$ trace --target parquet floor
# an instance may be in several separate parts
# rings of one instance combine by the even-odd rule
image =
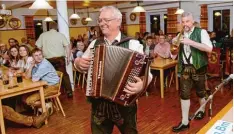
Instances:
[[[169,134],[173,133],[171,130],[172,126],[176,125],[180,122],[181,118],[181,111],[179,98],[179,94],[173,86],[165,91],[165,99],[160,99],[159,84],[158,82],[156,87],[151,86],[150,91],[151,91],[148,97],[144,96],[140,98],[139,103],[137,118],[138,118],[138,126],[139,134]],[[86,102],[84,94],[80,89],[76,88],[73,99],[67,99],[66,96],[61,96],[60,99],[62,103],[64,109],[67,116],[65,117],[62,116],[61,112],[56,112],[51,116],[50,116],[48,125],[44,125],[43,127],[39,129],[26,127],[21,125],[13,124],[6,124],[6,130],[7,134],[91,134],[90,127],[90,105]],[[225,86],[222,92],[218,92],[214,97],[213,110],[213,116],[217,114],[226,104],[232,100],[233,96],[233,89],[229,86]],[[209,120],[208,114],[204,119],[200,121],[195,120],[190,123],[190,129],[180,133],[181,134],[194,134],[200,130]],[[199,106],[198,98],[196,96],[195,92],[193,92],[191,98],[191,105],[190,112],[191,114],[195,112]],[[213,87],[219,84],[220,82],[218,79],[210,81],[210,85]],[[113,133],[116,134],[120,134],[116,127]]]

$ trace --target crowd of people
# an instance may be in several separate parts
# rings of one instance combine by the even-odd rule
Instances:
[[[42,33],[34,45],[24,38],[23,37],[20,44],[16,39],[12,38],[8,39],[8,45],[0,42],[0,64],[6,66],[13,74],[15,76],[20,73],[26,78],[35,81],[44,80],[49,84],[44,88],[45,96],[57,93],[59,80],[59,78],[55,70],[63,72],[64,76],[62,81],[62,85],[65,89],[68,98],[72,98],[73,94],[69,77],[66,71],[66,67],[72,58],[73,60],[75,68],[81,72],[87,72],[90,65],[90,48],[94,47],[101,38],[98,38],[98,34],[94,27],[91,27],[87,34],[80,35],[76,38],[72,37],[69,42],[64,35],[58,32],[56,23],[50,23],[50,29],[48,32]],[[182,24],[184,28],[184,34],[181,43],[184,43],[183,49],[175,54],[171,52],[171,45],[175,43],[178,37],[171,34],[165,35],[163,31],[159,30],[158,34],[146,32],[142,33],[137,32],[134,39],[120,45],[121,47],[125,47],[145,54],[153,58],[165,59],[179,57],[179,70],[181,74],[181,95],[180,93],[182,112],[182,120],[177,126],[173,127],[172,131],[179,132],[189,128],[189,120],[188,113],[190,105],[190,91],[194,82],[197,86],[196,89],[201,105],[204,103],[205,91],[205,80],[207,60],[207,53],[211,52],[213,47],[217,47],[216,45],[218,41],[215,36],[215,32],[208,33],[204,30],[196,27],[191,13],[185,13],[182,16]],[[118,127],[121,133],[137,133],[137,121],[136,119],[137,107],[136,103],[128,107],[121,106],[113,102],[104,99],[97,98],[93,99],[89,99],[92,105],[91,120],[92,133],[112,133],[114,124]],[[98,19],[98,24],[104,36],[102,39],[104,39],[106,44],[111,45],[116,39],[118,42],[126,36],[121,33],[119,28],[121,24],[122,16],[121,12],[116,8],[112,6],[105,6],[100,11],[100,15]],[[38,117],[22,115],[16,112],[6,104],[3,108],[3,113],[5,118],[28,126],[40,127],[48,116],[47,112]],[[124,91],[130,96],[138,93],[143,90],[143,80],[139,77],[135,77],[136,81],[135,83],[129,82]],[[24,96],[24,101],[27,105],[34,106],[35,102],[39,100],[39,93]],[[205,114],[204,109],[203,108],[196,117],[196,119],[203,119]],[[189,74],[185,70],[192,70],[193,74]],[[201,59],[205,59],[201,62],[197,61]],[[113,115],[108,113],[117,112]],[[192,76],[197,76],[196,79]],[[112,19],[105,19],[108,17]]]

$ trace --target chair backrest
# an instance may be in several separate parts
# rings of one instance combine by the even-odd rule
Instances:
[[[59,82],[59,86],[58,93],[60,93],[61,84],[62,84],[63,73],[59,71],[56,71],[58,76],[59,76],[60,80]]]

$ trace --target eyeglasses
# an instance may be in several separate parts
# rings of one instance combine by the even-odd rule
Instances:
[[[100,18],[97,20],[97,24],[100,24],[102,22],[106,24],[113,20],[117,19],[115,18],[109,19],[105,18],[101,19]]]

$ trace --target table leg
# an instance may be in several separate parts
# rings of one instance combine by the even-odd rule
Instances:
[[[44,92],[43,87],[40,87],[40,91],[39,89],[41,102],[42,107],[42,111],[45,112],[46,110],[45,103]],[[47,120],[46,119],[45,124],[47,124]]]
[[[177,72],[178,74],[178,65],[176,65],[175,68],[175,74],[176,86],[176,90],[179,90],[178,79]]]
[[[5,129],[4,118],[2,108],[2,99],[0,99],[0,120],[1,130],[1,134],[5,134]]]
[[[161,98],[164,98],[164,73],[163,69],[160,69],[160,86],[161,94]]]

